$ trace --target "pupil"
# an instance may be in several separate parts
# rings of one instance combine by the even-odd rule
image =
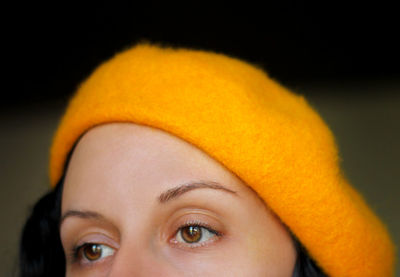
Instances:
[[[85,257],[89,260],[95,260],[99,258],[100,258],[102,250],[101,249],[100,245],[96,244],[88,244],[84,249],[84,253]]]
[[[183,228],[182,236],[185,242],[186,241],[188,243],[193,243],[197,242],[201,239],[202,235],[201,228],[198,226],[188,226]]]

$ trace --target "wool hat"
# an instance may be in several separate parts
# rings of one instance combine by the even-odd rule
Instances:
[[[85,132],[97,125],[113,122],[131,122],[164,130],[198,147],[234,173],[256,192],[301,242],[318,265],[330,276],[392,276],[394,264],[394,247],[386,228],[365,202],[361,195],[350,185],[340,170],[337,146],[329,128],[303,97],[290,91],[272,79],[260,68],[247,62],[225,55],[207,51],[159,46],[155,44],[141,43],[119,53],[99,66],[80,86],[70,101],[53,140],[50,157],[50,185],[55,186],[62,176],[67,157],[73,146]]]

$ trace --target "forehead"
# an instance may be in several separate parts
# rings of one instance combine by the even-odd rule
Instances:
[[[179,184],[201,180],[218,182],[233,190],[243,190],[245,185],[239,178],[218,162],[196,147],[185,141],[164,131],[145,126],[128,123],[113,123],[98,126],[87,132],[78,143],[71,158],[66,174],[63,196],[63,209],[70,204],[79,205],[89,205],[88,195],[99,197],[101,202],[109,202],[112,196],[122,199],[129,193],[134,194],[140,193],[143,200],[155,199],[159,193]]]

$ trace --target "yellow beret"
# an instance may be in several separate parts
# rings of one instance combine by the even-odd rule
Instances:
[[[221,54],[197,50],[169,48],[146,43],[141,43],[116,55],[111,59],[100,65],[79,88],[69,104],[53,140],[50,161],[50,176],[52,187],[61,179],[68,154],[81,135],[96,125],[113,122],[131,122],[161,129],[175,135],[196,146],[221,163],[257,192],[266,203],[299,239],[319,266],[331,276],[392,276],[394,264],[394,247],[385,226],[369,208],[359,193],[352,188],[341,173],[337,149],[332,133],[316,112],[309,106],[304,98],[291,92],[268,77],[263,70],[246,62]]]

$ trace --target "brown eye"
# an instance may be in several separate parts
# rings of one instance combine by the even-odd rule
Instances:
[[[94,262],[101,259],[114,254],[115,250],[115,249],[110,247],[103,244],[87,243],[80,248],[79,252],[80,252],[79,256],[85,259],[90,262]]]
[[[102,251],[101,245],[97,244],[88,244],[84,246],[82,250],[83,252],[84,257],[88,259],[89,261],[93,261],[98,259],[101,257]]]
[[[205,244],[210,243],[217,240],[222,234],[210,228],[199,225],[194,224],[180,227],[173,240],[172,241],[183,247],[184,245],[189,246],[189,244],[191,248],[205,246]]]
[[[184,241],[188,243],[194,243],[200,241],[200,240],[202,236],[202,232],[201,227],[197,226],[188,226],[181,229],[181,234]]]

